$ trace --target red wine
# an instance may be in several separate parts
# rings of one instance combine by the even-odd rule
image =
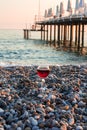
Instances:
[[[37,72],[38,76],[42,78],[46,78],[49,74],[50,70],[49,68],[41,68],[43,67],[39,68],[38,67]]]

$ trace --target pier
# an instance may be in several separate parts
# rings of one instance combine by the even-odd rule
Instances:
[[[87,24],[87,17],[77,17],[79,18],[73,17],[64,17],[60,18],[56,18],[45,21],[39,22],[36,23],[42,26],[44,26],[45,29],[46,27],[46,32],[44,32],[43,35],[43,39],[42,37],[40,38],[48,42],[51,44],[52,44],[56,47],[63,47],[65,50],[65,48],[69,48],[70,50],[74,50],[73,49],[79,52],[83,51],[83,49],[84,51],[86,47],[87,49],[87,46],[84,45],[84,31],[85,27]],[[49,31],[51,32],[49,34],[50,34],[50,40],[48,41],[48,35],[48,31]],[[52,34],[55,36],[53,36],[54,38],[53,42],[52,40]],[[47,39],[46,39],[44,35],[46,35],[47,35]],[[49,30],[48,30],[48,27],[49,25]],[[75,36],[72,35],[76,34],[75,35]],[[53,32],[54,30],[54,33],[52,33]],[[47,34],[44,34],[46,33],[47,33]],[[57,34],[57,38],[56,36]]]
[[[47,20],[36,22],[36,23],[38,26],[39,24],[41,29],[38,31],[41,31],[41,40],[43,40],[50,44],[51,45],[55,46],[55,47],[59,48],[61,47],[65,49],[69,49],[71,51],[77,51],[82,53],[86,51],[87,51],[87,46],[85,46],[84,41],[84,31],[85,27],[87,24],[87,17],[86,17],[80,16],[82,17],[66,17],[54,18]],[[29,39],[29,31],[31,30],[25,29],[24,30],[24,37],[25,39]],[[53,40],[52,38],[53,36]]]
[[[60,9],[58,4],[56,7],[56,12],[57,13],[53,14],[53,10],[54,9],[50,8],[47,10],[45,10],[45,13],[44,18],[42,21],[41,19],[35,22],[35,28],[36,26],[40,26],[39,32],[40,30],[41,32],[41,40],[43,40],[47,43],[57,48],[58,50],[62,48],[63,50],[67,50],[72,51],[79,52],[83,54],[87,53],[87,42],[85,45],[85,29],[87,25],[87,3],[84,2],[84,0],[79,0],[81,1],[76,0],[75,2],[75,6],[73,9],[71,2],[71,0],[68,0],[67,7],[67,8],[65,11],[64,8],[63,2],[60,2]],[[29,35],[28,34],[30,30],[24,30],[24,37],[25,39],[29,39]],[[65,14],[69,13],[68,14],[68,15]]]

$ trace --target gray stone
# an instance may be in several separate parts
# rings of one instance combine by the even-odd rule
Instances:
[[[7,103],[1,99],[0,100],[0,108],[4,109],[4,111],[7,107]]]
[[[25,111],[23,115],[20,117],[24,119],[24,118],[28,118],[29,114],[28,115],[28,111]]]
[[[38,121],[32,117],[29,118],[29,119],[32,125],[34,126],[38,125]]]
[[[17,130],[22,130],[22,128],[20,127],[18,127]]]
[[[10,114],[7,119],[7,120],[9,123],[13,121],[13,119],[14,119],[12,114]]]
[[[39,130],[39,127],[38,126],[34,126],[33,125],[32,130]]]
[[[82,126],[78,126],[77,125],[76,130],[83,130],[83,127]]]
[[[23,130],[32,130],[32,128],[28,127],[27,127]]]
[[[0,116],[2,116],[4,112],[4,111],[1,107],[0,109]]]
[[[50,130],[61,130],[59,128],[55,127],[54,127]]]
[[[9,130],[11,127],[11,125],[4,124],[6,125],[3,126],[7,129],[5,130]]]
[[[79,108],[80,107],[83,107],[87,104],[85,102],[81,101],[78,103]]]
[[[68,123],[70,124],[68,125],[73,125],[75,123],[74,118],[73,116],[72,118],[70,118]]]

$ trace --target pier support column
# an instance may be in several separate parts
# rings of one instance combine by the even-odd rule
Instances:
[[[84,47],[84,24],[82,24],[82,47]]]
[[[45,40],[45,24],[44,26],[44,42]]]
[[[43,26],[41,24],[41,39],[42,41],[42,36]]]
[[[61,39],[61,45],[63,42],[63,35],[64,37],[63,25],[61,25],[61,37],[60,41]]]
[[[52,43],[52,25],[50,25],[50,46]]]
[[[80,50],[80,34],[81,26],[79,22],[78,29],[78,53]]]
[[[83,54],[85,54],[84,49],[84,24],[82,24],[82,37],[81,50],[81,54],[85,55]]]
[[[24,39],[26,39],[26,30],[24,28]]]
[[[48,42],[48,24],[47,26],[47,44]]]
[[[64,42],[63,43],[65,47],[66,45],[66,41],[67,37],[66,39],[67,35],[67,27],[68,26],[64,25]]]
[[[58,45],[60,48],[60,25],[58,25]]]
[[[70,28],[70,50],[72,46],[73,36],[73,25],[71,23]]]
[[[53,43],[55,47],[56,45],[56,25],[54,25],[54,43]]]
[[[70,37],[69,30],[69,24],[67,27],[68,32],[67,30],[67,38],[69,42],[69,35]]]
[[[29,30],[27,28],[26,32],[27,30],[27,35],[26,39],[29,39]]]
[[[77,46],[77,42],[78,32],[78,25],[76,25],[75,28],[75,48]]]

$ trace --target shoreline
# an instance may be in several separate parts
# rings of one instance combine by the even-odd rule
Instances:
[[[14,66],[0,67],[0,128],[2,128],[2,130],[73,130],[71,129],[80,130],[86,130],[87,128],[87,65],[56,65],[58,66],[52,65],[50,67],[51,70],[49,75],[45,80],[45,84],[43,89],[41,86],[41,80],[38,76],[36,71],[37,67],[37,65],[29,66]]]
[[[0,67],[25,67],[34,66],[38,66],[43,65],[43,63],[37,64],[20,64],[22,63],[18,64],[11,63],[5,64],[6,63],[2,63],[1,62]],[[49,64],[47,63],[44,65],[51,66],[56,66],[54,67],[59,66],[86,66],[87,64],[87,62],[83,62],[85,63],[80,63],[66,64],[56,64],[58,63],[54,64],[50,64],[49,62]]]

